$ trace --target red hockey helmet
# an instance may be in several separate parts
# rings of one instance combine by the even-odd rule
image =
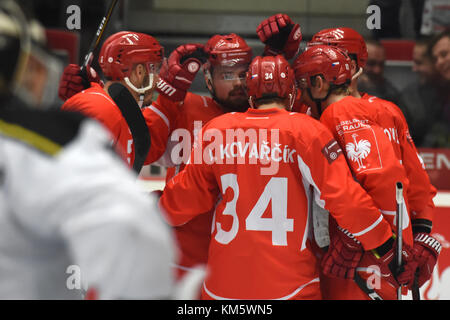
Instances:
[[[357,63],[358,67],[364,67],[366,63],[368,57],[367,48],[364,39],[358,32],[351,28],[345,27],[341,27],[339,28],[334,28],[326,29],[322,30],[315,34],[310,42],[308,42],[308,46],[319,45],[333,45],[338,47],[347,51],[348,54],[352,54],[356,55]]]
[[[112,35],[106,39],[101,49],[99,57],[99,63],[105,77],[111,78],[113,80],[121,80],[128,76],[134,64],[143,63],[148,67],[149,64],[156,65],[161,64],[163,57],[163,48],[156,39],[149,35],[141,33],[124,31]]]
[[[255,57],[251,63],[246,77],[247,91],[248,96],[254,101],[263,98],[272,98],[276,97],[284,99],[290,97],[292,100],[295,96],[295,79],[294,72],[289,63],[283,56],[278,55],[276,56],[267,56],[263,57],[259,56]]]
[[[237,64],[250,64],[252,57],[252,49],[248,45],[243,38],[233,33],[226,35],[215,35],[209,39],[205,46],[205,50],[209,56],[208,61],[211,66],[219,65],[226,66],[233,66]]]
[[[316,45],[307,48],[301,55],[297,57],[293,64],[295,72],[295,76],[297,80],[306,79],[309,87],[311,86],[311,77],[317,75],[322,75],[326,81],[332,84],[337,85],[345,84],[346,82],[350,82],[352,75],[351,77],[350,59],[344,51],[336,47],[325,45]]]
[[[122,36],[127,34],[131,32],[129,31],[120,31],[110,36],[104,41],[99,54],[99,59],[98,61],[101,66],[101,62],[100,61],[104,59],[104,58],[101,57],[104,57],[106,47],[107,48],[109,48],[109,44],[113,41],[121,37]]]

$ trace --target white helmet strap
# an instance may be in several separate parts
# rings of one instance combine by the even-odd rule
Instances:
[[[363,70],[363,69],[361,66],[358,71],[353,75],[351,79],[352,81],[357,78],[362,74]]]
[[[139,94],[143,95],[147,91],[153,88],[154,82],[154,75],[153,73],[149,73],[149,82],[147,86],[140,88],[136,88],[131,82],[128,77],[124,77],[124,80],[127,85],[134,91]]]

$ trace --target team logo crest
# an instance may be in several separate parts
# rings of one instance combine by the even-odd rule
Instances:
[[[347,157],[351,160],[357,163],[358,165],[357,171],[368,168],[364,164],[363,160],[370,154],[371,150],[371,143],[367,140],[363,139],[357,140],[358,134],[355,133],[351,135],[354,143],[350,142],[346,144],[346,149]]]
[[[197,62],[193,61],[188,64],[188,68],[189,72],[194,73],[198,71],[200,66],[199,65]]]

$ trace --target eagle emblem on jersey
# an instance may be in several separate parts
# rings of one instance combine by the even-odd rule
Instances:
[[[359,171],[366,168],[366,167],[363,162],[363,159],[368,158],[366,157],[370,154],[371,148],[371,144],[368,140],[362,139],[361,138],[358,142],[355,138],[359,135],[355,133],[351,135],[353,139],[353,143],[351,142],[350,142],[346,144],[346,149],[347,157],[351,160],[357,163],[358,165],[357,171]]]

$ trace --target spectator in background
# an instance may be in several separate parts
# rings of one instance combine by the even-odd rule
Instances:
[[[441,116],[440,111],[442,107],[442,103],[439,98],[438,87],[438,75],[435,69],[432,57],[428,51],[428,47],[430,40],[429,38],[423,38],[416,41],[413,51],[413,62],[412,71],[417,75],[417,79],[405,88],[401,94],[401,98],[407,111],[409,118],[407,119],[411,134],[417,146],[422,147],[430,146],[425,140],[430,129],[433,125]]]
[[[376,40],[366,40],[366,44],[368,53],[368,58],[363,72],[358,83],[358,90],[392,102],[399,106],[405,114],[405,115],[408,120],[408,115],[405,111],[400,96],[400,92],[394,87],[390,81],[385,78],[384,73],[385,62],[386,58],[385,54],[385,50],[382,44]]]
[[[447,85],[450,84],[450,29],[448,29],[435,36],[432,40],[429,47],[429,52],[431,55],[435,64],[435,66],[443,80]]]
[[[436,112],[436,117],[433,122],[424,141],[427,146],[436,147],[443,147],[450,148],[450,89],[450,29],[448,29],[433,37],[428,47],[428,54],[432,57],[435,68],[439,76],[439,78],[436,84],[440,105]]]

